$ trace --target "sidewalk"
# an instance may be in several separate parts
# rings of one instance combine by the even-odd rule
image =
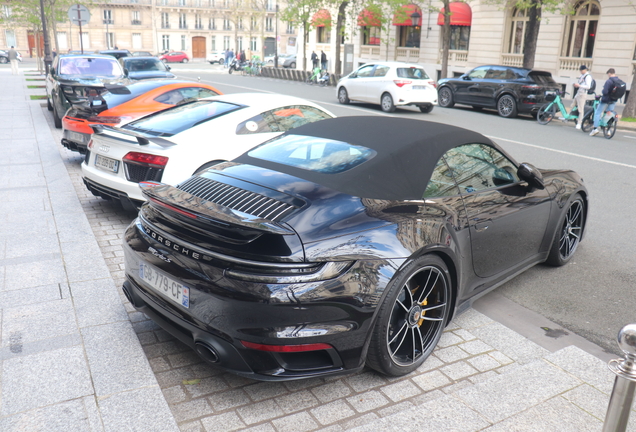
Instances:
[[[0,228],[0,270],[3,280],[0,290],[0,431],[87,432],[107,431],[172,432],[218,432],[234,430],[285,432],[316,431],[403,431],[413,429],[442,432],[501,431],[572,432],[600,431],[614,380],[606,365],[607,355],[594,356],[576,346],[544,343],[548,337],[525,335],[501,324],[503,312],[484,307],[461,314],[446,330],[436,351],[419,370],[402,378],[386,378],[368,370],[346,377],[279,383],[259,383],[221,373],[208,366],[198,385],[188,385],[176,371],[163,372],[148,360],[127,313],[60,154],[60,146],[49,129],[41,101],[30,101],[27,95],[37,92],[27,89],[23,76],[11,76],[9,67],[0,67],[0,113],[6,121],[1,142],[3,152],[0,195],[3,222]],[[557,325],[536,321],[536,327],[550,327],[559,333]],[[629,431],[636,432],[636,413],[632,412]]]

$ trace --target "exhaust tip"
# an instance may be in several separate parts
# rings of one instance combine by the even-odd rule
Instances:
[[[131,294],[128,287],[127,287],[125,283],[122,287],[122,290],[127,300],[133,305],[135,305],[135,303]]]
[[[195,349],[198,354],[206,361],[210,363],[219,363],[219,357],[217,351],[213,347],[206,343],[201,341],[195,341]]]

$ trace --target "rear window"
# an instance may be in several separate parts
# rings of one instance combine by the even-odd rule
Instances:
[[[264,112],[238,125],[236,133],[240,135],[247,134],[278,132],[284,132],[302,125],[326,119],[331,118],[327,113],[311,106],[293,105]]]
[[[106,77],[118,77],[123,75],[123,71],[119,63],[113,58],[96,58],[74,57],[69,57],[60,59],[58,70],[58,73],[62,75],[82,75]]]
[[[269,141],[247,152],[251,157],[311,171],[329,174],[334,174],[347,171],[373,158],[377,153],[373,150],[365,147],[334,140],[297,135],[285,135]]]
[[[540,84],[557,84],[550,74],[548,73],[532,73],[532,72],[528,75],[535,83]]]
[[[411,67],[408,68],[397,68],[397,73],[398,77],[402,78],[417,79],[430,79],[424,69],[421,68]]]
[[[132,59],[124,61],[124,65],[130,72],[143,71],[167,71],[167,69],[163,62],[156,58],[150,59]]]
[[[241,108],[240,106],[218,101],[196,101],[182,105],[152,114],[123,126],[123,129],[132,130],[155,136],[171,136],[193,127]]]

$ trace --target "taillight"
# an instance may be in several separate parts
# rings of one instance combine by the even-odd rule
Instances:
[[[249,342],[240,340],[241,344],[247,348],[263,351],[287,353],[292,352],[302,352],[324,350],[331,349],[334,347],[330,345],[325,343],[304,344],[300,345],[269,345]]]
[[[129,162],[142,165],[147,165],[156,168],[164,168],[167,163],[169,159],[168,157],[150,154],[135,152],[128,152],[123,158],[123,162]]]
[[[197,219],[197,216],[195,214],[185,211],[161,201],[151,197],[148,197],[150,201],[170,210],[171,210],[177,213],[193,219]]]
[[[109,124],[118,124],[120,123],[122,119],[121,117],[111,116],[92,116],[87,119],[88,122],[102,123]]]
[[[434,81],[429,81],[429,84],[433,86],[435,88],[437,87],[437,83]]]
[[[93,146],[93,141],[94,140],[90,139],[87,145],[87,148],[90,150],[92,150]]]
[[[394,80],[394,82],[397,86],[401,88],[402,87],[405,85],[408,85],[412,83],[412,81],[410,80]]]

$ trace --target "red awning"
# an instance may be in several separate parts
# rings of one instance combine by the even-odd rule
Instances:
[[[381,27],[381,22],[380,17],[378,14],[368,10],[369,9],[365,9],[358,15],[358,26],[364,27],[368,26],[373,27]]]
[[[419,6],[412,4],[402,6],[400,10],[395,13],[393,20],[393,25],[400,26],[408,26],[421,25],[422,19],[422,12]],[[411,17],[415,13],[420,14],[418,19],[416,23],[411,22],[413,21]]]
[[[452,2],[449,4],[451,13],[450,17],[451,21],[451,25],[460,26],[471,26],[472,16],[472,11],[470,7],[467,3],[461,2]],[[444,13],[446,9],[442,8],[438,16],[437,25],[444,25]]]
[[[331,16],[329,11],[325,9],[321,9],[313,15],[312,20],[312,25],[315,27],[321,27],[330,26],[331,24]]]

